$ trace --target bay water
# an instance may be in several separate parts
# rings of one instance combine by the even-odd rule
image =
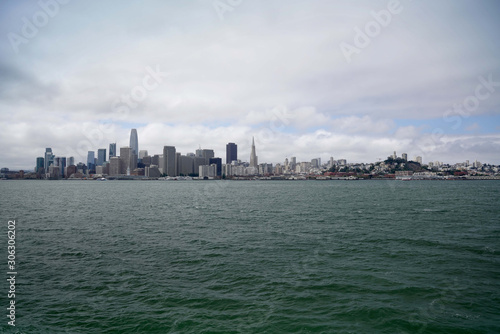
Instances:
[[[7,222],[16,220],[16,327],[8,325],[8,282],[4,281],[1,299],[3,312],[0,331],[4,333],[500,333],[500,182],[495,181],[72,181],[0,181],[0,214],[4,231],[0,240],[4,250],[4,276],[7,272]]]

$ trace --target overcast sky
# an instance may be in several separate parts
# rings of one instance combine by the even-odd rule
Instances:
[[[277,163],[296,155],[299,162],[317,158],[344,158],[351,162],[372,162],[384,159],[394,152],[423,157],[424,162],[439,160],[447,163],[478,160],[484,163],[500,164],[500,1],[495,1],[363,1],[299,0],[85,1],[7,1],[0,2],[0,167],[33,169],[36,157],[43,156],[46,147],[51,147],[56,156],[72,156],[84,162],[87,150],[108,149],[110,141],[128,147],[130,128],[137,128],[140,148],[159,155],[164,145],[173,145],[183,154],[195,151],[198,147],[214,149],[216,155],[225,159],[225,143],[236,142],[240,159],[248,162],[252,135],[255,139],[259,162]]]

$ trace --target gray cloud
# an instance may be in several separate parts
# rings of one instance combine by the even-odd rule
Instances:
[[[221,21],[212,1],[190,2],[149,1],[144,3],[98,2],[71,2],[61,7],[58,13],[26,44],[21,44],[16,55],[6,37],[0,41],[0,128],[7,152],[5,157],[13,157],[21,150],[30,155],[19,164],[29,167],[45,146],[56,146],[61,137],[71,146],[76,147],[89,130],[79,124],[86,121],[95,126],[105,121],[115,121],[114,140],[126,140],[130,126],[143,127],[145,143],[154,151],[167,142],[180,147],[182,151],[193,151],[199,141],[219,148],[223,156],[223,141],[249,141],[252,135],[262,135],[261,160],[282,161],[284,152],[309,157],[329,154],[362,161],[383,157],[395,150],[418,150],[418,142],[426,138],[425,129],[418,126],[407,126],[412,120],[441,120],[446,111],[475,93],[479,76],[492,75],[495,81],[500,81],[499,59],[500,47],[496,42],[498,7],[494,1],[471,3],[466,1],[420,2],[401,1],[402,11],[348,63],[339,48],[340,42],[354,43],[355,27],[364,28],[367,23],[374,20],[371,13],[387,9],[387,1],[336,2],[326,1],[243,1],[225,14]],[[0,35],[5,37],[10,32],[21,33],[23,16],[29,18],[40,9],[36,3],[7,4],[0,15]],[[116,111],[116,102],[142,85],[149,66],[168,73],[157,87],[147,91],[147,96],[125,112]],[[496,149],[496,139],[479,132],[475,138],[464,129],[453,147],[465,155],[475,155],[473,141],[477,139],[482,147]],[[500,86],[471,113],[471,124],[477,115],[494,115],[499,113],[500,97]],[[278,107],[287,108],[290,118],[276,129],[276,115],[271,111]],[[477,159],[487,158],[499,163],[498,158],[482,149]],[[442,157],[461,158],[449,150],[442,148]],[[201,131],[207,134],[191,139],[192,131]],[[11,158],[5,158],[0,164],[12,165]],[[60,147],[61,154],[68,154],[66,148]],[[397,120],[407,120],[403,126]]]

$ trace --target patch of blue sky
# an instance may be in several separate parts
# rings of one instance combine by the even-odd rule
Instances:
[[[413,126],[420,129],[423,133],[431,133],[438,129],[442,130],[446,134],[469,134],[473,133],[478,134],[483,134],[500,133],[500,114],[494,115],[485,115],[465,117],[457,114],[453,114],[445,118],[427,119],[422,120],[408,119],[395,119],[394,121],[396,124],[397,128],[407,126]]]

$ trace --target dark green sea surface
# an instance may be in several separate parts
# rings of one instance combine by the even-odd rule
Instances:
[[[5,276],[7,272],[7,221],[16,218],[16,329],[7,324],[8,284],[5,279],[0,293],[3,312],[0,331],[7,333],[448,333],[500,333],[500,181],[237,181],[0,181],[0,206]]]

